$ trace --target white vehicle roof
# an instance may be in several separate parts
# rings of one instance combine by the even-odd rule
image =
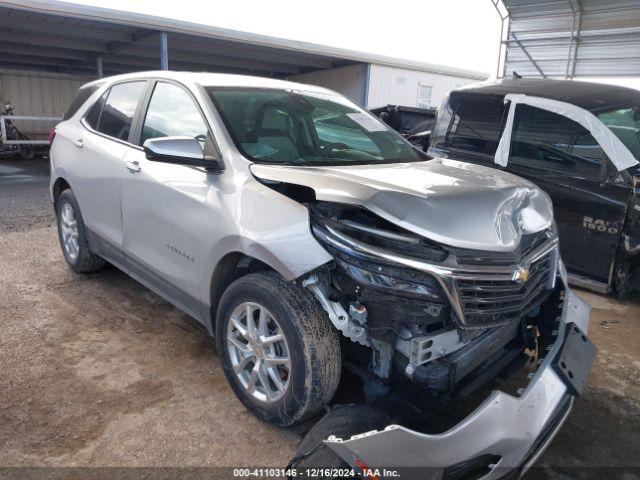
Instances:
[[[207,87],[211,86],[230,87],[270,88],[302,90],[337,94],[329,89],[311,85],[269,78],[246,75],[226,74],[199,72],[162,71],[149,71],[139,72],[107,77],[91,82],[85,85],[110,83],[130,79],[154,77],[171,79],[185,83],[192,83]]]

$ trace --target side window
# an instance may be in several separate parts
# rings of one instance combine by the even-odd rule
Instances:
[[[576,122],[566,117],[549,111],[526,105],[518,105],[516,110],[509,163],[535,169],[567,173],[581,177],[600,178],[601,174],[603,161],[607,158],[600,146],[587,130]]]
[[[204,142],[207,136],[208,129],[204,120],[192,97],[180,86],[164,82],[158,82],[154,89],[145,118],[140,139],[142,145],[146,139],[171,136],[186,136],[196,138]]]
[[[131,82],[113,85],[109,92],[98,123],[96,130],[109,136],[122,140],[128,140],[130,129],[137,106],[146,85],[145,81]]]
[[[503,119],[507,107],[501,98],[486,97],[476,98],[470,96],[458,95],[452,97],[451,104],[453,113],[445,140],[445,147],[449,147],[492,156],[495,154],[501,135]]]
[[[89,110],[85,117],[85,120],[88,125],[96,131],[100,117],[101,112],[106,100],[108,94],[108,90],[97,100]]]

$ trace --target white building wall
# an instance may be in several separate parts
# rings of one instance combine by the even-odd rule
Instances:
[[[354,65],[290,76],[287,80],[325,87],[340,93],[359,105],[363,105],[363,101],[365,94],[365,90],[366,64],[360,64]]]
[[[445,96],[451,90],[466,85],[479,82],[478,80],[413,70],[377,65],[371,65],[367,108],[374,108],[384,106],[388,104],[415,107],[421,106],[419,96],[420,85],[431,88],[431,107],[439,107]]]
[[[5,103],[9,102],[15,107],[14,114],[19,115],[44,116],[62,116],[81,85],[91,80],[90,78],[83,78],[60,74],[6,69],[0,69],[0,100],[3,111]],[[33,122],[15,121],[16,125],[25,133],[31,137],[44,135],[52,128],[53,124],[49,122]]]

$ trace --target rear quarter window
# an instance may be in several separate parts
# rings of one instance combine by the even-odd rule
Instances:
[[[92,94],[100,88],[101,84],[90,84],[92,85],[87,85],[80,88],[63,116],[63,120],[67,120],[73,116],[88,99]]]

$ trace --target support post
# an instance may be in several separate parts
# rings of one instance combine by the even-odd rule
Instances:
[[[96,65],[98,78],[102,78],[104,76],[103,73],[103,61],[102,57],[98,56],[96,60]]]
[[[161,32],[161,38],[160,36],[161,46],[161,59],[160,66],[161,70],[169,70],[168,53],[168,40],[166,32]]]
[[[510,33],[513,39],[523,52],[529,61],[530,61],[541,76],[546,79],[547,77],[546,75],[539,66],[538,64],[530,54],[521,42],[513,32]]]

